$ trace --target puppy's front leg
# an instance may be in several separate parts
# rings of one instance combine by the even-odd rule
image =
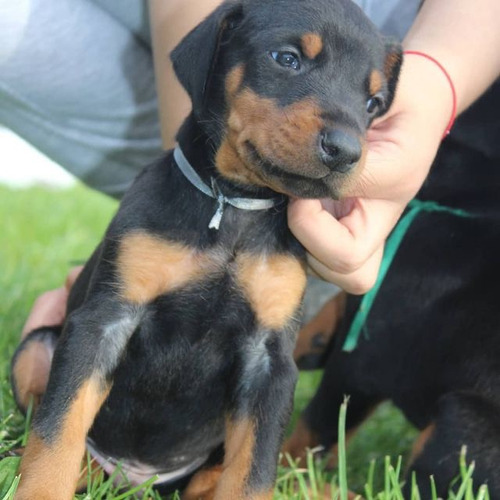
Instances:
[[[48,387],[34,419],[32,429],[20,468],[21,480],[14,500],[63,500],[72,499],[80,470],[81,461],[84,454],[86,435],[96,415],[111,389],[111,377],[128,340],[139,322],[139,308],[120,304],[114,299],[98,295],[69,316],[60,341],[55,352]]]
[[[297,370],[291,356],[287,356],[278,349],[270,359],[269,371],[264,367],[251,387],[247,385],[247,380],[242,379],[240,396],[241,404],[235,413],[226,418],[225,457],[222,473],[215,489],[214,500],[270,500],[273,494],[279,451],[283,435],[292,407],[294,390],[297,377]]]
[[[233,391],[232,412],[226,417],[225,458],[222,472],[214,490],[214,500],[263,500],[272,498],[276,474],[278,457],[283,434],[292,409],[297,370],[292,354],[298,326],[296,319],[306,281],[304,266],[298,257],[291,254],[242,253],[236,260],[236,279],[255,316],[255,329],[247,338],[241,347],[237,381]],[[212,498],[209,494],[205,499]]]

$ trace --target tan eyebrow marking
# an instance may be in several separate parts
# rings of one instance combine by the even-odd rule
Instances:
[[[301,46],[304,53],[308,58],[313,59],[317,57],[323,48],[323,41],[320,35],[315,33],[305,33],[301,38]]]
[[[381,72],[377,70],[373,70],[370,75],[369,82],[369,87],[370,95],[373,96],[378,93],[381,89],[382,88],[383,78]]]

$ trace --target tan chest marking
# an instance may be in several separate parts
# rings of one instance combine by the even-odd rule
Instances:
[[[121,242],[118,259],[118,275],[121,296],[128,301],[139,304],[150,302],[160,295],[174,290],[203,277],[217,269],[219,265],[215,256],[204,253],[177,242],[168,241],[145,233],[138,232],[127,235]]]
[[[279,254],[268,256],[245,254],[237,258],[237,280],[262,326],[272,329],[279,329],[285,326],[295,313],[301,302],[306,283],[306,276],[304,266],[293,257]]]

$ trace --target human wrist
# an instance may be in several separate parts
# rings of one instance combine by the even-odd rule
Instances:
[[[446,76],[445,72],[433,60],[418,55],[410,54],[405,54],[400,79],[396,104],[408,113],[412,113],[412,117],[420,121],[419,125],[433,133],[438,141],[442,139],[445,132],[455,111],[455,100],[451,85]]]
[[[374,122],[367,135],[369,153],[366,166],[368,172],[366,176],[377,179],[376,183],[363,183],[363,192],[353,189],[349,195],[390,201],[403,206],[411,199],[420,188],[428,173],[450,120],[453,104],[449,83],[440,70],[434,63],[422,57],[405,56],[394,101],[388,113]],[[387,168],[381,169],[380,164],[392,164],[393,170]]]
[[[405,57],[410,56],[421,57],[431,62],[440,69],[442,74],[448,82],[451,93],[452,101],[452,108],[450,117],[447,125],[445,130],[443,134],[443,140],[450,133],[453,126],[455,122],[457,114],[457,95],[454,83],[450,75],[446,69],[437,59],[430,55],[424,52],[415,50],[406,50],[403,52]]]
[[[495,0],[426,0],[422,4],[418,14],[403,42],[404,49],[424,51],[437,59],[446,68],[454,83],[457,94],[457,113],[459,114],[475,101],[500,75],[500,31],[498,27],[498,19],[500,15],[500,2]]]

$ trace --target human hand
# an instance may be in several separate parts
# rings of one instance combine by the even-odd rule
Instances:
[[[290,202],[288,210],[288,222],[291,230],[308,251],[308,264],[312,272],[325,280],[336,284],[350,293],[359,294],[366,293],[375,283],[383,253],[385,240],[408,203],[419,190],[427,175],[451,115],[453,102],[449,84],[440,69],[433,63],[423,58],[409,55],[405,58],[396,95],[392,107],[386,115],[374,122],[367,135],[367,153],[365,167],[356,183],[350,188],[343,200],[337,201],[329,199],[317,200],[294,199]]]
[[[66,308],[69,292],[79,274],[83,268],[83,265],[72,268],[68,275],[64,286],[56,289],[45,292],[36,299],[20,335],[22,340],[28,333],[37,328],[44,326],[61,325],[64,320],[66,312]]]

